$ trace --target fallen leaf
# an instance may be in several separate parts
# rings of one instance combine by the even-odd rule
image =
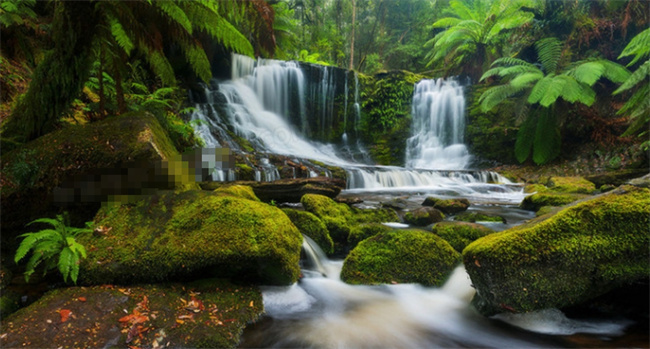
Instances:
[[[481,267],[480,263],[479,262],[477,258],[474,263],[477,267]]]
[[[255,306],[254,305],[254,301],[251,301],[249,305],[251,307]]]
[[[86,302],[88,300],[84,297],[78,297],[78,300],[82,302]]]
[[[69,318],[72,313],[72,311],[68,309],[62,309],[57,311],[61,316],[61,322],[66,322]]]

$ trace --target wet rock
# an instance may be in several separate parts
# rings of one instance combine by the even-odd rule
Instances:
[[[465,212],[454,217],[454,221],[458,221],[474,223],[483,221],[484,222],[494,222],[507,223],[505,218],[501,216],[495,215],[486,214],[475,212]]]
[[[381,202],[381,207],[397,209],[398,210],[403,210],[407,208],[409,203],[405,200],[400,198],[395,198],[385,202]]]
[[[422,207],[413,211],[407,212],[404,216],[405,222],[416,226],[425,226],[442,221],[445,217],[443,213],[439,210],[431,207]]]
[[[2,347],[11,348],[27,347],[38,348],[66,348],[85,347],[94,348],[117,347],[198,347],[221,348],[234,347],[238,344],[243,328],[260,317],[263,311],[261,292],[256,287],[236,285],[223,280],[209,279],[187,284],[142,285],[134,287],[125,287],[109,285],[89,287],[75,287],[59,289],[50,292],[33,304],[3,319],[3,330]]]
[[[478,292],[473,303],[482,314],[489,315],[501,312],[524,312],[548,308],[560,308],[576,305],[620,287],[642,280],[647,280],[650,269],[648,262],[650,247],[650,190],[624,185],[616,190],[567,207],[554,214],[536,218],[523,225],[481,238],[468,245],[463,252],[464,264]]]
[[[645,176],[633,179],[628,182],[631,185],[644,188],[650,188],[650,174],[645,175]]]
[[[602,174],[597,174],[584,177],[589,181],[595,184],[596,187],[600,187],[607,184],[608,185],[619,186],[631,180],[648,174],[648,168],[642,168],[640,169],[628,169],[616,171],[609,171]]]
[[[394,230],[380,233],[361,242],[353,249],[345,259],[341,274],[341,278],[344,282],[352,284],[410,283],[419,283],[426,286],[438,286],[442,285],[459,261],[460,254],[456,251],[445,241],[437,235],[427,232],[416,230]]]
[[[422,206],[428,206],[433,207],[443,212],[443,213],[453,215],[467,210],[470,205],[469,200],[464,198],[450,199],[441,199],[433,197],[428,197],[423,201]]]
[[[207,276],[231,278],[258,283],[286,285],[296,281],[299,274],[299,262],[302,238],[298,230],[281,210],[270,205],[224,193],[201,191],[187,191],[178,193],[170,192],[149,197],[131,205],[116,205],[103,207],[95,218],[95,224],[111,228],[110,233],[100,238],[90,234],[77,237],[77,241],[85,246],[89,256],[81,262],[79,279],[82,284],[120,283],[124,284],[194,279]]]
[[[536,211],[545,206],[561,206],[589,197],[588,195],[582,194],[561,193],[549,192],[538,192],[538,193],[528,196],[524,199],[520,205],[522,209],[533,211]]]
[[[332,239],[329,234],[326,226],[320,219],[310,212],[293,209],[285,208],[282,210],[289,218],[295,226],[299,229],[301,233],[309,237],[316,242],[325,253],[330,254],[333,252],[334,246]]]
[[[282,179],[271,182],[262,182],[240,181],[227,183],[217,182],[202,182],[200,185],[203,190],[214,190],[218,188],[234,185],[243,185],[251,187],[256,196],[264,202],[272,202],[280,203],[289,202],[293,203],[300,202],[301,197],[306,194],[317,194],[332,198],[336,197],[346,186],[345,180],[323,177],[315,177],[313,178]]]

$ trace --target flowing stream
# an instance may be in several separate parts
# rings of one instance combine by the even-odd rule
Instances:
[[[468,169],[472,158],[464,144],[465,103],[462,86],[453,80],[423,80],[415,85],[412,105],[413,127],[406,146],[406,167],[377,166],[370,164],[357,133],[361,116],[358,79],[355,73],[352,87],[348,81],[337,85],[334,68],[316,68],[320,80],[308,82],[298,63],[259,59],[233,55],[232,80],[212,83],[205,87],[192,115],[197,133],[204,139],[207,147],[224,147],[236,152],[244,152],[233,137],[242,137],[260,153],[282,154],[297,159],[309,159],[345,168],[348,188],[340,195],[359,197],[364,201],[361,207],[374,208],[394,198],[403,199],[408,210],[420,207],[424,198],[431,195],[442,198],[464,197],[471,201],[470,210],[506,217],[507,223],[482,223],[497,231],[518,225],[534,217],[534,213],[516,208],[525,196],[522,187],[493,172]],[[263,295],[266,314],[263,320],[246,328],[241,347],[320,347],[333,348],[402,347],[407,348],[454,347],[529,348],[572,347],[565,337],[578,333],[597,337],[595,346],[606,346],[610,338],[619,336],[631,322],[624,319],[572,319],[556,309],[518,315],[502,315],[488,319],[474,312],[468,303],[475,292],[463,267],[459,266],[441,288],[427,288],[412,284],[372,286],[354,286],[343,283],[339,278],[342,260],[329,260],[309,238],[304,238],[303,277],[299,283],[286,287],[263,287]],[[323,136],[335,122],[336,85],[345,93],[342,123],[345,130],[338,145],[315,142],[310,137]],[[272,181],[281,177],[274,165],[263,157],[256,168],[256,180]],[[222,168],[213,175],[213,180],[235,180],[232,169]],[[402,228],[408,226],[397,223],[391,227]],[[348,92],[353,90],[353,99],[348,100]]]

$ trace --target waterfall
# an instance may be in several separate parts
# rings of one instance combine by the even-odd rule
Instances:
[[[465,169],[471,158],[466,147],[463,143],[465,123],[464,119],[465,101],[462,87],[454,80],[437,79],[435,80],[423,80],[417,83],[414,90],[412,106],[412,112],[413,122],[411,136],[407,141],[406,160],[406,166],[410,168],[435,169]]]

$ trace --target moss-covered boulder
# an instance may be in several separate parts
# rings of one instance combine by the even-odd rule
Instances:
[[[547,192],[538,192],[538,193],[525,197],[520,206],[523,209],[532,211],[536,211],[545,206],[562,206],[588,197],[588,195],[580,194],[563,193]]]
[[[470,205],[469,200],[464,198],[446,199],[441,199],[433,197],[427,197],[422,204],[424,206],[430,206],[439,210],[446,214],[453,215],[467,210]]]
[[[383,232],[388,232],[394,229],[385,225],[377,223],[370,223],[368,224],[362,224],[354,226],[351,230],[348,239],[348,247],[351,249],[357,246],[359,242]]]
[[[105,234],[81,236],[77,239],[88,249],[88,258],[81,261],[80,278],[82,284],[129,283],[155,282],[211,276],[218,277],[228,277],[267,284],[290,284],[296,281],[299,274],[299,261],[302,238],[298,230],[280,209],[257,201],[207,191],[187,191],[179,193],[166,193],[148,198],[131,205],[103,207],[95,218],[95,224],[111,230]]]
[[[29,347],[34,348],[100,348],[117,347],[230,348],[236,347],[245,326],[259,318],[263,311],[262,297],[259,288],[232,284],[223,280],[209,279],[187,284],[173,284],[143,285],[135,287],[115,287],[111,285],[102,286],[65,288],[52,291],[33,304],[3,319],[3,337],[0,342],[3,348]]]
[[[588,194],[593,194],[596,190],[595,184],[591,182],[582,177],[551,177],[546,184],[551,191],[565,193]]]
[[[432,229],[433,233],[439,236],[450,244],[457,252],[462,252],[465,247],[472,242],[484,236],[494,233],[494,231],[480,224],[464,222],[452,222],[446,221],[435,224]]]
[[[182,171],[182,166],[162,166],[160,161],[167,161],[178,156],[176,149],[154,116],[147,113],[130,113],[85,125],[70,126],[48,134],[3,155],[1,161],[2,166],[1,175],[3,179],[0,201],[2,210],[1,221],[4,239],[15,229],[18,233],[29,221],[47,216],[52,217],[60,210],[54,203],[66,206],[82,216],[75,223],[80,224],[91,218],[99,208],[99,203],[110,195],[137,194],[149,189],[161,188],[165,189],[177,187],[172,170]],[[72,215],[73,220],[78,216]]]
[[[494,222],[507,223],[505,218],[501,216],[497,215],[486,214],[477,212],[466,212],[455,216],[453,220],[457,221],[474,223],[477,222]]]
[[[411,283],[419,283],[426,286],[441,286],[460,260],[460,254],[456,251],[445,241],[436,235],[431,233],[417,230],[394,230],[378,234],[359,243],[346,258],[341,273],[341,280],[351,284]]]
[[[615,171],[608,171],[604,173],[596,174],[587,176],[584,178],[595,184],[595,186],[599,188],[604,185],[608,185],[619,186],[627,182],[632,179],[640,177],[648,173],[648,169],[646,165],[645,167],[637,169],[626,169]]]
[[[463,252],[464,264],[477,290],[474,303],[481,313],[488,315],[503,312],[524,312],[547,308],[561,308],[581,303],[621,286],[640,280],[647,280],[650,270],[648,262],[650,247],[650,190],[627,186],[566,208],[556,214],[537,218],[523,225],[479,239],[467,246]]]
[[[226,186],[218,188],[214,190],[217,193],[227,194],[233,196],[255,201],[261,201],[255,194],[252,187],[243,185],[229,185],[231,186]]]
[[[301,233],[309,237],[316,242],[325,253],[330,254],[334,252],[334,244],[329,234],[326,226],[320,219],[310,212],[293,209],[285,208],[282,210],[289,218],[295,226],[299,229]]]
[[[404,221],[409,224],[416,226],[425,226],[442,221],[445,217],[443,213],[439,210],[431,207],[422,207],[415,210],[411,211],[405,213],[404,217]]]
[[[338,203],[331,199],[325,196],[316,194],[306,194],[301,198],[301,202],[304,208],[318,217],[324,222],[330,235],[335,242],[342,243],[346,243],[351,229],[355,224],[371,223],[394,222],[399,222],[399,218],[395,212],[389,209],[360,209],[352,207],[342,203]]]

